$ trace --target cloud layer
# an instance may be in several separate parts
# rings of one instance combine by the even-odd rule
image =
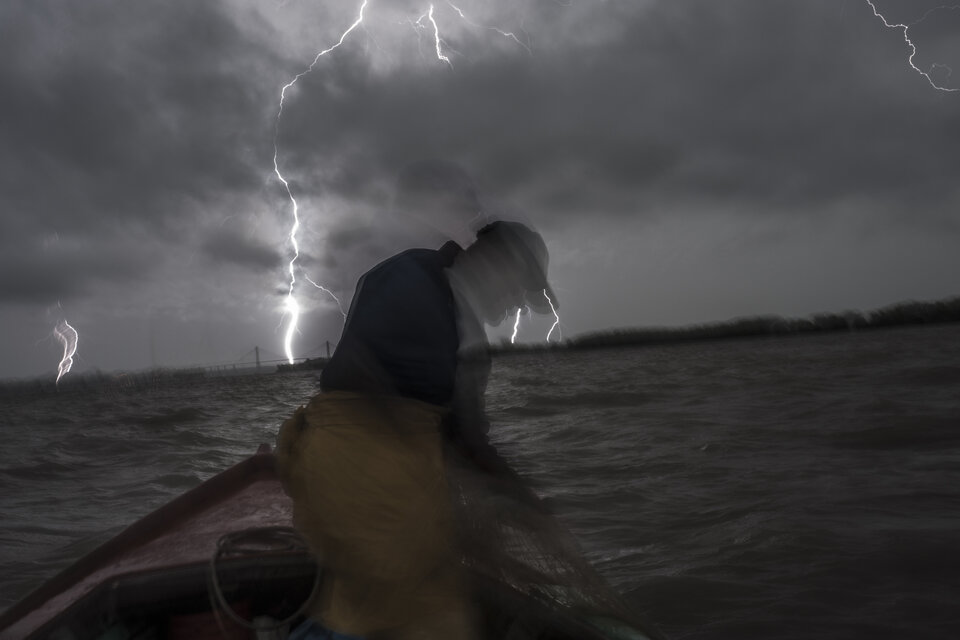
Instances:
[[[435,5],[434,15],[449,65],[437,59],[433,27],[418,2],[369,2],[364,24],[290,89],[278,124],[279,91],[355,20],[358,8],[341,3],[163,2],[12,0],[0,7],[0,310],[5,337],[0,375],[31,375],[56,368],[54,349],[36,345],[62,311],[83,335],[121,322],[127,344],[79,352],[88,367],[149,367],[140,347],[152,335],[167,335],[157,365],[227,360],[257,344],[274,344],[286,287],[291,204],[272,170],[275,133],[280,168],[302,207],[301,272],[349,300],[356,277],[377,260],[412,242],[435,241],[391,209],[393,187],[401,167],[426,156],[452,159],[471,171],[493,209],[534,222],[549,240],[568,333],[617,325],[696,322],[755,312],[808,313],[840,305],[875,306],[907,297],[956,294],[945,274],[958,267],[948,248],[960,232],[954,176],[960,94],[937,91],[910,66],[902,29],[886,28],[865,1],[812,0],[477,2]],[[918,66],[947,87],[960,86],[941,65],[960,65],[960,11],[940,10],[910,28]],[[302,290],[308,314],[301,339],[304,345],[335,338],[342,318],[332,300],[317,290]],[[860,265],[880,281],[804,279],[804,259]],[[874,3],[890,23],[918,21],[935,3],[886,0]],[[217,326],[217,340],[197,340],[198,326]],[[905,245],[925,255],[912,261],[895,250]]]

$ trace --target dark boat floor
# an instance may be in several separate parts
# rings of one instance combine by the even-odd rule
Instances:
[[[204,563],[122,576],[99,586],[56,619],[55,624],[39,630],[33,637],[78,640],[145,640],[281,638],[304,619],[299,609],[312,593],[317,576],[315,565],[308,556],[291,555],[286,557],[250,558],[226,563],[217,569],[217,578],[224,602],[218,602],[212,587],[210,564]],[[475,594],[481,610],[480,638],[519,640],[583,640],[646,637],[626,628],[614,631],[615,621],[579,616],[574,612],[551,606],[476,575]],[[261,636],[235,619],[262,626]],[[226,603],[233,612],[224,611]]]

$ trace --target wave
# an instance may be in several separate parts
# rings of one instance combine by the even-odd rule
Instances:
[[[943,416],[927,416],[911,418],[907,417],[898,419],[903,423],[870,427],[842,433],[831,434],[828,438],[834,446],[841,448],[887,450],[910,449],[936,449],[944,446],[953,447],[960,445],[960,428],[954,418]]]
[[[75,466],[69,464],[61,463],[49,460],[41,460],[33,464],[29,464],[15,467],[4,468],[0,468],[0,476],[6,476],[12,478],[27,480],[48,480],[52,477],[72,474],[75,470]]]
[[[921,385],[919,386],[954,387],[960,386],[960,366],[952,365],[941,365],[937,366],[923,366],[906,368],[890,372],[891,382],[904,386]]]
[[[201,407],[181,407],[153,415],[145,416],[133,416],[131,421],[142,426],[153,427],[175,426],[183,424],[193,424],[204,423],[214,416],[211,412]]]
[[[554,407],[566,409],[573,407],[605,407],[603,408],[641,406],[650,402],[656,398],[653,394],[637,391],[599,391],[590,390],[560,395],[552,394],[548,395],[534,394],[528,394],[526,407]]]

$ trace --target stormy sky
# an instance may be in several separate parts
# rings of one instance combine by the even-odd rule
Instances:
[[[449,64],[439,59],[427,1],[369,0],[363,23],[287,90],[279,121],[280,91],[356,20],[359,2],[308,0],[139,0],[5,0],[0,12],[0,379],[55,373],[62,349],[51,331],[65,318],[81,335],[74,372],[248,362],[256,345],[265,360],[282,355],[292,205],[273,168],[274,152],[300,208],[297,296],[304,310],[294,352],[314,356],[337,338],[343,321],[335,301],[304,279],[325,285],[348,305],[360,273],[399,248],[437,245],[440,236],[406,218],[392,205],[397,174],[406,166],[428,157],[456,161],[474,176],[490,215],[526,221],[541,231],[551,251],[551,281],[560,299],[563,336],[622,326],[683,325],[757,314],[805,315],[960,294],[960,195],[957,188],[960,94],[934,88],[960,88],[960,12],[924,0],[874,0],[889,23],[909,24],[917,65],[931,80],[911,68],[903,29],[887,28],[865,0],[461,0],[454,5],[435,0],[433,14]],[[519,340],[542,341],[551,319],[522,319]]]

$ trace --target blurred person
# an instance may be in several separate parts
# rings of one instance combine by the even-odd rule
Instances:
[[[476,638],[476,614],[461,575],[461,559],[445,465],[445,450],[480,468],[496,474],[509,469],[489,442],[484,397],[490,366],[483,323],[497,325],[513,310],[525,306],[542,313],[550,312],[546,246],[539,234],[519,222],[496,221],[481,228],[467,250],[450,240],[439,249],[410,249],[385,260],[360,278],[338,348],[321,374],[321,392],[280,426],[277,455],[281,479],[294,504],[294,524],[320,559],[326,573],[320,596],[310,609],[310,618],[291,638]],[[476,200],[465,188],[445,189],[426,183],[403,193],[407,207],[466,206],[468,215]]]

